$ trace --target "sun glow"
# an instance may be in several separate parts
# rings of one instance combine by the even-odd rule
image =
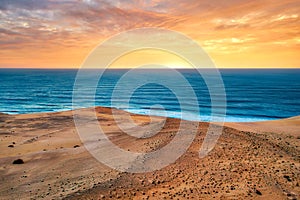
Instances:
[[[211,0],[208,7],[207,1],[192,0],[188,1],[176,0],[172,1],[150,1],[146,3],[142,1],[103,1],[88,0],[76,1],[60,1],[54,4],[52,0],[42,1],[1,1],[0,10],[0,67],[5,68],[78,68],[93,49],[109,38],[122,32],[138,28],[152,27],[166,29],[180,32],[194,40],[203,48],[219,67],[226,68],[300,68],[299,49],[299,24],[300,2],[295,0],[284,1],[276,0],[268,3],[263,1],[223,1]],[[161,55],[157,56],[147,53],[142,56],[132,56],[119,63],[121,68],[128,68],[135,63],[153,61],[168,65],[173,68],[181,68],[192,67],[179,59],[168,55]],[[175,38],[170,38],[170,43],[175,44],[179,41]],[[137,41],[143,38],[144,34],[136,37]]]
[[[115,60],[109,67],[110,68],[131,68],[142,67],[144,66],[148,68],[192,68],[193,66],[179,56],[176,55],[165,51],[159,50],[150,50],[146,49],[148,50],[140,50],[131,52],[120,57]]]

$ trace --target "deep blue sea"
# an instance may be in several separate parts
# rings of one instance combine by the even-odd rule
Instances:
[[[171,83],[172,87],[183,92],[187,91],[189,86],[184,85],[170,74],[167,69],[143,69],[133,72],[133,76],[125,81],[121,88],[116,88],[116,84],[120,81],[120,78],[129,70],[111,69],[104,72],[96,87],[95,106],[115,107],[135,113],[159,115],[178,118],[183,118],[181,113],[185,113],[184,118],[191,120],[196,120],[211,121],[211,96],[222,99],[225,97],[215,92],[208,88],[202,77],[195,70],[189,69],[180,69],[178,71],[187,81],[193,90],[197,99],[197,103],[191,101],[188,91],[183,101],[179,101],[173,90],[158,83],[162,80]],[[226,94],[226,116],[225,121],[247,121],[270,120],[295,116],[300,114],[300,69],[219,69],[223,81]],[[0,69],[0,112],[12,114],[24,113],[47,112],[53,112],[91,106],[90,102],[82,101],[83,102],[72,107],[72,101],[74,82],[76,78],[77,70],[73,69]],[[130,95],[127,90],[131,86],[149,79],[150,82],[142,86],[137,87]],[[112,94],[115,89],[122,90],[116,98],[111,98]],[[129,104],[123,99],[129,98]],[[88,73],[95,74],[91,69]],[[153,81],[153,75],[158,81]],[[184,104],[184,110],[180,107]]]

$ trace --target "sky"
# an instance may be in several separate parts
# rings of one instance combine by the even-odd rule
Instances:
[[[108,38],[121,32],[137,28],[150,27],[157,27],[181,32],[196,41],[208,54],[218,67],[223,68],[300,68],[300,0],[294,0],[171,0],[116,0],[112,1],[104,0],[0,0],[0,67],[5,68],[78,68],[94,48]],[[179,59],[163,53],[155,58],[174,67],[180,67],[185,64]],[[130,65],[124,66],[128,61],[143,58],[151,60],[153,52],[146,51],[144,54],[130,55],[123,62],[119,62],[119,67],[130,67]]]

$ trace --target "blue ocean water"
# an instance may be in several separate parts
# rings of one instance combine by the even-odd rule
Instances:
[[[220,69],[226,94],[226,117],[225,121],[253,121],[278,119],[300,115],[300,69]],[[208,90],[208,88],[202,77],[194,69],[181,69],[177,71],[186,79],[196,95],[197,101],[196,105],[190,102],[189,94],[188,93],[182,103],[178,100],[173,90],[154,81],[139,87],[131,94],[128,95],[126,81],[122,88],[122,93],[115,98],[111,98],[114,90],[118,89],[116,85],[120,79],[128,70],[124,69],[112,69],[105,71],[96,88],[95,101],[94,105],[110,107],[112,106],[135,113],[159,115],[171,117],[182,118],[182,113],[186,113],[185,118],[191,120],[196,120],[211,121],[211,95],[218,95]],[[76,78],[77,70],[73,69],[0,69],[0,112],[12,114],[24,113],[49,112],[68,110],[72,110],[72,99],[74,83]],[[166,80],[179,90],[186,91],[186,85],[180,85],[177,79],[169,75],[168,69],[144,69],[133,72],[138,74],[127,81],[131,85],[155,75],[158,80]],[[91,106],[90,102],[81,101],[83,102],[75,107],[76,108]],[[125,98],[129,98],[129,105],[126,104]],[[180,104],[185,104],[184,109],[181,109]],[[93,70],[87,73],[95,74]],[[200,111],[195,111],[197,105]]]

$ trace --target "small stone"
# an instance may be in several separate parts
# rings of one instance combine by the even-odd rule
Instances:
[[[290,177],[291,176],[286,175],[282,176],[286,179],[287,179],[287,181],[291,182],[292,181]]]
[[[12,164],[24,164],[24,161],[21,159],[16,159],[18,160],[14,160]]]
[[[262,195],[262,193],[257,189],[255,189],[255,193],[258,195]]]

